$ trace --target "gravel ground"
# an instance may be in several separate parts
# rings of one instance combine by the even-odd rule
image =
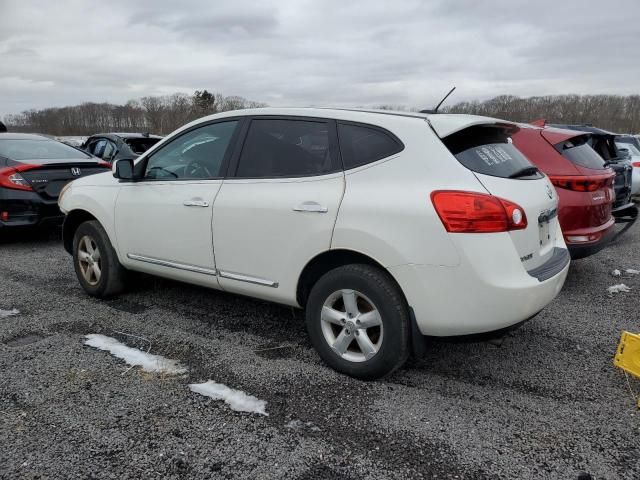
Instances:
[[[640,225],[636,225],[612,247],[591,258],[574,262],[563,292],[545,311],[511,335],[500,347],[487,343],[430,343],[425,359],[414,361],[385,381],[363,383],[335,373],[322,364],[306,338],[301,313],[280,306],[141,275],[133,291],[107,302],[85,296],[75,278],[70,258],[63,250],[57,233],[11,235],[0,242],[0,309],[17,308],[21,314],[0,319],[0,477],[5,478],[342,478],[346,479],[467,478],[588,478],[607,479],[640,478],[640,413],[634,406],[624,377],[611,363],[621,330],[640,331],[640,275],[621,279],[634,290],[609,297],[605,288],[621,281],[608,275],[613,269],[640,268]],[[118,332],[145,337],[151,341],[151,352],[184,362],[190,373],[177,378],[145,373],[104,352],[83,346],[83,334],[98,333],[113,336],[131,346],[147,349],[148,343]],[[269,417],[233,412],[226,404],[190,392],[187,384],[212,379],[266,400]],[[631,383],[640,392],[640,380]]]

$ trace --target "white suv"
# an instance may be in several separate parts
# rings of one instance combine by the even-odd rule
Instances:
[[[127,270],[139,271],[306,309],[306,322],[311,341],[325,362],[340,372],[368,380],[388,374],[400,366],[423,335],[446,336],[481,333],[507,328],[534,316],[558,294],[568,273],[569,259],[557,218],[557,196],[549,181],[509,142],[516,125],[495,119],[463,115],[430,115],[332,109],[269,108],[221,113],[192,122],[165,138],[136,160],[117,160],[111,172],[73,181],[60,195],[59,206],[66,215],[63,245],[72,255],[79,282],[91,296],[105,297],[122,291]]]

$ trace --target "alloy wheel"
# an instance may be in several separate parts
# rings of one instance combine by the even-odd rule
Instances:
[[[94,239],[88,235],[84,235],[80,240],[78,244],[78,260],[81,273],[85,280],[89,285],[94,286],[98,284],[100,280],[102,272],[101,256],[99,248]]]
[[[379,311],[372,301],[363,294],[357,291],[349,289],[342,289],[331,294],[324,302],[321,313],[321,325],[323,336],[333,351],[345,360],[353,362],[363,362],[369,360],[379,352],[383,339],[383,322]]]

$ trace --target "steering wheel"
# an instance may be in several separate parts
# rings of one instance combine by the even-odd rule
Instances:
[[[206,166],[196,159],[191,159],[185,167],[184,173],[185,177],[190,178],[209,178],[213,177],[213,176]]]

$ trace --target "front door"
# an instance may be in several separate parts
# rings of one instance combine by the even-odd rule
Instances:
[[[212,212],[214,202],[221,186],[238,121],[225,121],[200,126],[179,135],[144,159],[142,178],[135,182],[122,184],[116,204],[115,219],[116,238],[125,266],[132,269],[211,286],[218,287],[212,240]]]
[[[344,189],[344,176],[338,154],[335,122],[317,119],[274,118],[258,117],[251,120],[241,152],[231,167],[234,177],[225,180],[215,201],[213,215],[213,225],[215,252],[220,285],[226,290],[295,305],[297,279],[304,265],[317,254],[330,248],[332,233]]]

